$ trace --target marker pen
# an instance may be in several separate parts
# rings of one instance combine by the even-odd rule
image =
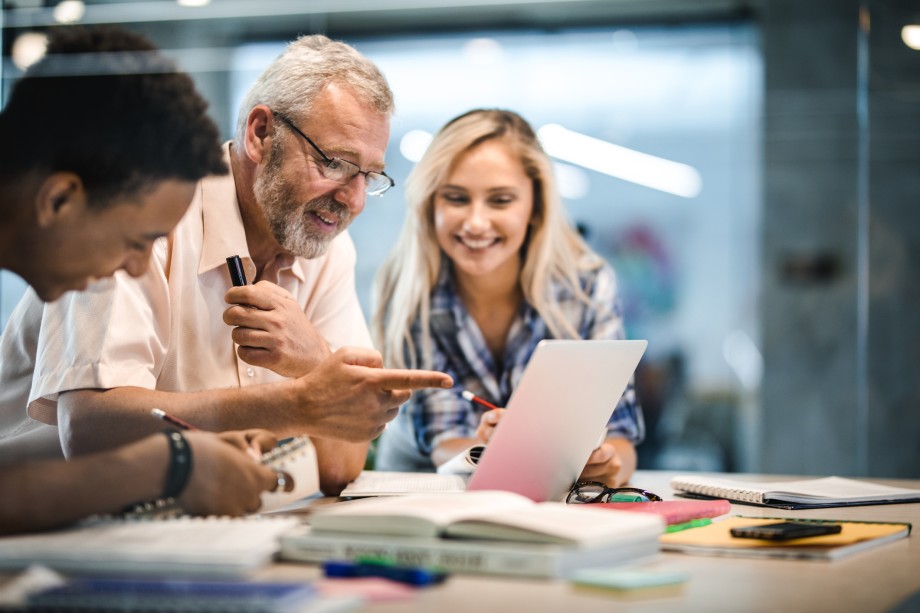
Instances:
[[[247,282],[241,259],[239,255],[235,255],[226,258],[227,265],[229,270],[231,281],[234,286],[242,286],[247,285]]]

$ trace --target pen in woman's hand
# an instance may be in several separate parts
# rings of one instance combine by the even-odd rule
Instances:
[[[469,401],[477,404],[491,410],[495,410],[499,408],[491,403],[475,395],[471,392],[465,389],[462,393],[462,397]]]
[[[155,417],[173,425],[183,430],[189,430],[193,431],[198,429],[177,417],[173,416],[158,408],[151,409],[151,414]]]

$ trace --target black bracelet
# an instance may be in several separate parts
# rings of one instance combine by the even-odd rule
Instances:
[[[177,498],[183,491],[188,483],[192,467],[192,455],[190,446],[185,438],[179,431],[167,430],[165,434],[169,443],[170,453],[170,458],[163,498]]]

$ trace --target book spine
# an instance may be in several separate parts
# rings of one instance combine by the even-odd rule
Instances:
[[[467,547],[454,546],[449,549],[440,549],[401,543],[352,543],[341,541],[326,541],[301,539],[296,543],[285,542],[282,538],[281,559],[305,562],[322,562],[330,560],[352,561],[361,558],[377,558],[389,560],[398,565],[435,568],[459,573],[551,578],[558,575],[553,553],[502,551],[484,551],[475,545]]]

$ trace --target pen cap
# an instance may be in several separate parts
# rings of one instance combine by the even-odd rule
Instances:
[[[235,286],[243,286],[247,284],[247,282],[241,259],[237,254],[226,258],[226,260],[232,284]]]

